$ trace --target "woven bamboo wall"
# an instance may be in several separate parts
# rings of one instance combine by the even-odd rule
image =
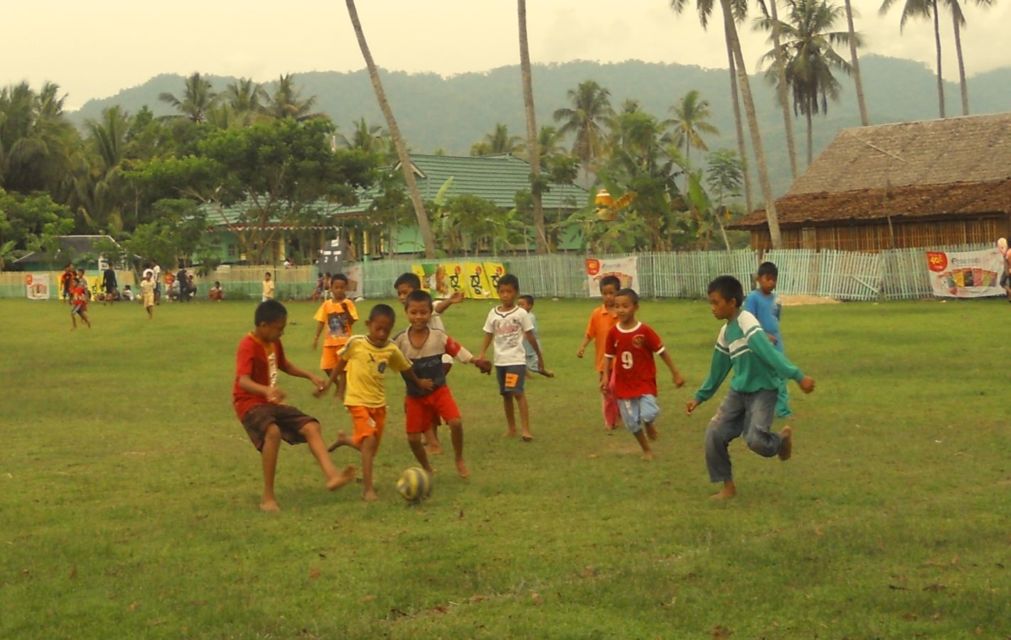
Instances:
[[[846,251],[877,252],[887,250],[959,244],[991,244],[998,238],[1011,236],[1008,217],[1003,216],[985,217],[935,221],[909,222],[895,222],[890,226],[885,222],[872,224],[782,228],[783,249],[822,249]],[[771,249],[771,241],[766,227],[751,231],[751,245],[754,250],[765,251]]]

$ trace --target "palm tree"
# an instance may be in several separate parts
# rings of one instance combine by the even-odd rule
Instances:
[[[505,124],[497,123],[494,130],[490,133],[485,135],[481,141],[474,144],[471,148],[471,156],[478,156],[495,155],[506,154],[515,154],[524,149],[524,145],[521,138],[517,136],[510,135]]]
[[[862,126],[869,126],[869,117],[864,94],[857,50],[857,35],[854,28],[853,13],[851,5],[851,0],[844,0],[844,4],[847,21],[847,26],[850,40],[849,40],[852,74],[854,81],[858,105]]]
[[[277,119],[292,119],[301,121],[320,117],[324,114],[312,111],[316,101],[316,95],[302,100],[300,93],[294,82],[294,76],[290,74],[282,74],[279,78],[278,84],[273,94],[268,97],[266,103],[262,109],[263,112]]]
[[[528,160],[531,168],[531,197],[538,254],[547,254],[549,249],[546,233],[542,199],[542,191],[544,187],[541,182],[540,167],[540,154],[538,146],[538,133],[535,116],[532,85],[532,76],[527,36],[526,13],[526,0],[517,0],[521,75],[526,116]]]
[[[358,16],[354,0],[345,0],[349,16],[367,67],[370,79],[377,97],[377,101],[387,123],[387,128],[393,141],[407,188],[415,213],[419,229],[424,245],[426,258],[435,258],[436,252],[430,223],[415,178],[412,164],[391,107],[387,99]]]
[[[245,126],[250,124],[263,109],[269,98],[266,92],[260,84],[248,78],[241,78],[227,86],[222,96],[234,114],[238,116]]]
[[[202,77],[199,72],[195,72],[185,80],[183,96],[180,98],[168,92],[159,93],[159,100],[168,103],[179,111],[182,116],[196,123],[205,122],[211,109],[217,101],[217,96],[213,91],[210,81]]]
[[[900,19],[900,31],[902,31],[908,19],[916,17],[932,18],[934,25],[936,60],[936,75],[940,118],[945,118],[945,105],[942,70],[942,55],[940,35],[939,18],[937,7],[937,0],[905,0]],[[896,0],[884,0],[879,10],[880,15],[886,14]]]
[[[588,173],[593,163],[603,153],[603,128],[606,121],[613,113],[609,100],[610,93],[607,89],[600,87],[595,81],[589,80],[579,84],[575,90],[568,90],[567,95],[573,107],[554,110],[553,119],[562,124],[558,132],[564,135],[575,134],[572,153],[579,158],[584,168],[584,172]]]
[[[339,133],[335,134],[335,141],[348,149],[358,149],[370,153],[376,153],[385,157],[389,152],[388,138],[381,125],[369,125],[363,116],[358,121],[354,121],[354,130],[350,138]]]
[[[787,81],[783,74],[783,61],[779,59],[775,67],[780,75],[776,84],[777,96],[783,115],[788,154],[792,178],[796,178],[797,174],[796,148],[794,136],[794,128],[787,96]],[[772,40],[774,44],[774,50],[780,51],[780,37],[777,0],[760,0],[759,4],[767,18],[771,18],[772,30]],[[768,9],[768,13],[764,12]]]
[[[692,147],[706,152],[708,148],[701,134],[719,135],[718,129],[707,121],[711,116],[709,101],[700,99],[699,91],[691,90],[684,95],[679,103],[672,106],[670,110],[674,117],[664,123],[673,127],[672,140],[679,148],[683,146],[685,162],[690,166],[690,151]]]
[[[80,146],[79,136],[73,126],[65,119],[63,111],[64,96],[59,96],[59,86],[46,82],[37,95],[26,82],[0,89],[0,188],[25,193],[36,191],[50,191],[58,200],[71,186],[68,178]]]
[[[962,115],[970,115],[968,94],[961,41],[961,29],[966,26],[965,16],[961,6],[957,0],[945,0],[951,11],[954,30],[954,41],[956,50],[959,74]],[[993,0],[974,0],[976,5],[983,8],[988,8],[993,5]]]

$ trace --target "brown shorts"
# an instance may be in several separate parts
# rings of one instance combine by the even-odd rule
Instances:
[[[246,431],[249,438],[257,450],[262,450],[267,430],[270,424],[276,424],[280,430],[282,439],[289,444],[295,444],[307,442],[300,432],[303,426],[311,422],[319,422],[316,418],[309,416],[292,406],[266,403],[254,406],[240,419]]]

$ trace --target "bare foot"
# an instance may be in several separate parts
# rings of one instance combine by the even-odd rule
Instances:
[[[336,441],[327,448],[328,452],[331,452],[342,446],[348,446],[352,444],[351,440],[347,437],[345,433],[341,431],[342,432],[338,432],[338,436]]]
[[[378,496],[374,490],[368,490],[363,493],[363,501],[370,502],[374,502],[379,500]]]
[[[658,439],[658,433],[654,425],[648,423],[645,427],[646,434],[649,439],[654,441]]]
[[[655,457],[653,452],[651,450],[649,451],[644,451],[642,455],[642,459],[646,461],[652,461]]]
[[[333,491],[341,487],[354,481],[355,477],[356,469],[353,465],[349,465],[341,472],[326,482],[326,487],[329,491]]]
[[[469,477],[470,473],[468,468],[463,460],[456,460],[456,466],[457,472],[460,477],[465,479]]]
[[[778,454],[778,456],[781,461],[785,461],[790,459],[792,455],[792,437],[793,431],[791,426],[785,426],[780,433],[781,439],[781,445]]]
[[[524,431],[521,437],[524,442],[529,442],[533,441],[534,437],[533,436],[529,431]]]
[[[432,455],[442,455],[443,451],[441,444],[437,442],[430,442],[426,447],[427,452]]]
[[[271,498],[271,499],[262,499],[259,507],[261,511],[268,512],[279,512],[280,508],[278,504],[275,499]]]
[[[504,434],[506,438],[511,438],[516,437],[517,433],[517,432],[514,427],[507,430],[508,431]]]
[[[736,487],[733,481],[726,481],[720,492],[712,495],[710,499],[718,501],[731,499],[735,497],[736,493]]]

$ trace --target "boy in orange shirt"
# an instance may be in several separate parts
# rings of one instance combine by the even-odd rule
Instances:
[[[595,366],[599,378],[598,382],[602,395],[602,410],[606,432],[611,433],[617,426],[619,412],[617,402],[614,396],[614,382],[613,377],[604,384],[604,372],[605,346],[608,334],[619,322],[614,310],[614,302],[621,285],[620,281],[616,276],[611,275],[600,278],[599,287],[603,303],[591,313],[583,341],[576,354],[578,358],[582,358],[589,343],[594,341],[595,351]]]
[[[318,324],[312,347],[314,351],[317,347],[320,335],[326,327],[327,333],[324,341],[320,367],[329,378],[339,359],[338,352],[349,340],[353,323],[358,320],[358,313],[355,304],[346,297],[348,279],[344,274],[338,273],[331,279],[330,299],[324,300],[314,317]],[[341,395],[344,385],[344,380],[342,375],[337,381],[337,393]]]
[[[279,510],[274,491],[274,480],[281,439],[291,444],[306,442],[326,478],[326,488],[332,491],[354,480],[355,470],[351,465],[339,473],[328,456],[318,420],[284,403],[286,395],[277,385],[278,373],[282,371],[292,376],[308,379],[318,390],[324,387],[323,381],[287,360],[280,339],[287,324],[287,311],[281,303],[272,300],[261,303],[257,308],[254,317],[255,329],[243,338],[237,349],[235,382],[233,388],[233,406],[252,443],[261,453],[264,478],[264,490],[259,509],[270,512]]]

